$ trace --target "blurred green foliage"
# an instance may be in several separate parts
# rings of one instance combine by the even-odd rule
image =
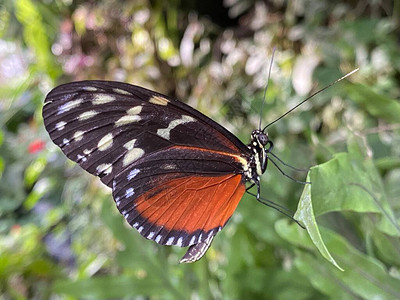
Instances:
[[[0,6],[0,299],[56,298],[194,299],[400,299],[400,187],[400,45],[400,2],[381,0],[353,1],[264,1],[246,0],[224,1],[153,0],[125,1],[59,1],[5,0]],[[126,223],[115,207],[108,189],[65,158],[51,141],[44,129],[41,114],[43,99],[53,86],[69,81],[87,79],[103,79],[123,81],[143,86],[177,97],[224,125],[247,143],[252,129],[257,128],[272,47],[277,49],[261,122],[266,124],[285,112],[311,93],[355,68],[360,67],[359,72],[320,94],[269,129],[269,136],[274,141],[276,154],[286,162],[301,167],[313,166],[308,177],[312,184],[304,187],[285,178],[271,165],[263,178],[262,195],[295,211],[299,207],[296,217],[304,221],[310,234],[276,211],[260,205],[250,196],[245,196],[228,224],[216,239],[205,257],[193,265],[176,264],[186,249],[160,246],[144,239]],[[343,272],[325,259],[324,244]],[[288,171],[291,176],[305,181],[305,175]],[[314,208],[306,213],[301,207]]]

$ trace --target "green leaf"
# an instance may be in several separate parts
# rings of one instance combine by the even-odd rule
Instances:
[[[0,180],[2,176],[5,168],[5,165],[3,157],[0,156]]]
[[[311,168],[310,172],[312,201],[314,208],[314,212],[316,216],[335,211],[352,211],[364,213],[369,212],[378,213],[380,217],[377,225],[380,229],[388,234],[400,236],[400,229],[393,212],[386,198],[385,192],[379,175],[371,159],[366,159],[356,152],[353,146],[353,153],[341,153],[334,155],[334,158],[323,164]]]
[[[10,14],[5,6],[0,6],[0,38],[4,36],[9,25],[10,21]]]
[[[354,248],[344,239],[337,234],[329,230],[322,228],[324,238],[327,246],[332,252],[339,263],[344,267],[345,271],[341,272],[327,264],[316,259],[308,253],[298,252],[295,260],[295,264],[299,271],[309,278],[312,284],[323,293],[334,299],[352,299],[361,297],[363,299],[400,299],[400,280],[392,277],[386,269],[384,265],[377,260],[362,253]]]
[[[128,276],[124,275],[118,276],[107,276],[78,280],[74,282],[65,280],[59,280],[54,283],[53,290],[55,293],[66,294],[80,299],[84,298],[99,299],[104,299],[140,296],[141,295],[152,296],[168,294],[168,291],[162,288],[162,283],[157,278],[148,276],[144,273],[136,275],[138,276]]]
[[[129,268],[131,271],[144,272],[151,278],[159,281],[163,283],[162,287],[170,291],[171,295],[178,299],[183,297],[182,292],[177,289],[174,284],[174,278],[166,274],[168,274],[165,268],[165,262],[167,259],[161,252],[164,246],[156,245],[151,241],[146,241],[134,230],[125,225],[125,221],[121,215],[116,212],[115,205],[110,201],[104,201],[101,214],[103,220],[112,232],[115,238],[116,238],[125,246],[123,251],[117,252],[117,263],[123,268]]]
[[[398,168],[400,168],[400,157],[393,157],[387,156],[376,160],[375,163],[376,166],[379,170],[384,171],[392,170]]]
[[[54,68],[50,50],[50,44],[48,40],[46,27],[43,23],[41,14],[38,8],[34,2],[29,0],[17,0],[15,3],[15,13],[18,20],[23,26],[24,39],[26,43],[35,53],[36,64],[39,70],[40,71],[44,71],[50,74],[54,79],[60,71]]]
[[[340,23],[343,30],[348,33],[353,33],[354,38],[357,42],[366,44],[375,41],[378,30],[377,30],[380,20],[377,18],[358,18],[360,19],[348,21],[346,20]]]
[[[40,175],[43,171],[47,163],[47,160],[45,156],[40,156],[42,157],[39,157],[28,166],[25,172],[25,183],[27,187],[31,187],[36,181]]]
[[[354,299],[354,295],[347,289],[342,285],[340,280],[333,280],[335,279],[331,274],[331,268],[326,264],[324,264],[315,259],[312,255],[304,253],[298,253],[294,261],[294,263],[297,268],[304,276],[308,277],[310,281],[313,286],[324,294],[330,297],[330,299]]]
[[[387,262],[389,264],[400,266],[399,255],[400,246],[400,242],[398,238],[389,236],[377,230],[375,230],[372,236],[375,245],[377,249],[377,254],[381,257],[383,261]]]
[[[313,210],[311,199],[311,188],[310,184],[307,184],[304,189],[298,205],[298,209],[294,215],[294,218],[301,222],[305,226],[310,238],[312,242],[317,248],[323,257],[333,264],[336,267],[340,270],[343,271],[329,252],[323,241],[316,222]],[[301,235],[302,237],[301,241],[304,242],[300,245],[310,248],[310,242],[306,240],[304,232],[299,226],[296,226],[295,229],[290,230],[284,224],[282,220],[276,223],[276,228],[282,237],[293,242],[293,237],[296,241]],[[294,243],[299,245],[298,242],[294,242]],[[307,181],[309,181],[309,177],[307,177]],[[295,230],[298,232],[293,232]]]
[[[4,139],[4,131],[2,130],[0,130],[0,146],[3,145]]]
[[[387,121],[396,123],[400,122],[400,103],[396,100],[382,95],[375,92],[369,87],[364,85],[358,84],[348,85],[348,94],[351,99],[355,102],[361,106],[369,113],[374,117],[381,118]]]
[[[360,189],[349,184],[352,183],[358,183],[362,185],[366,185],[371,187],[366,170],[363,170],[362,162],[351,158],[348,153],[334,154],[334,158],[323,164],[311,168],[310,173],[312,193],[313,197],[314,211],[317,216],[328,212],[344,210],[351,210],[361,212],[379,212],[378,208],[371,198],[365,197]]]

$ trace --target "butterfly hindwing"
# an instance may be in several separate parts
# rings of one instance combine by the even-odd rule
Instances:
[[[161,179],[163,185],[157,186],[143,194],[137,196],[135,190],[130,188],[124,189],[115,189],[113,193],[119,209],[130,224],[134,227],[145,237],[164,245],[177,245],[183,247],[196,244],[215,234],[222,229],[234,211],[245,190],[245,186],[240,175],[228,175],[216,177],[207,177],[197,176],[183,177],[167,176],[163,175]]]
[[[83,81],[61,85],[53,90],[47,95],[43,112],[45,126],[52,139],[70,159],[78,163],[83,169],[99,177],[105,184],[113,189],[113,195],[118,208],[130,224],[144,236],[161,244],[188,246],[208,240],[222,228],[232,214],[244,192],[244,170],[247,166],[246,157],[250,156],[249,148],[223,127],[189,106],[177,100],[143,88],[118,82],[98,81]]]
[[[200,242],[213,232],[215,234],[223,227],[233,212],[244,192],[245,183],[240,172],[241,163],[235,161],[234,157],[229,159],[221,154],[195,149],[190,150],[173,147],[161,153],[155,153],[136,163],[130,168],[117,176],[113,185],[113,195],[118,208],[132,226],[136,228],[144,237],[152,239],[161,244],[187,246]]]

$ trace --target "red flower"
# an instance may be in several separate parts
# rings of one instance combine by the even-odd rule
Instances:
[[[32,154],[36,153],[44,149],[45,143],[43,140],[39,139],[38,139],[31,142],[28,147],[28,151],[31,155]]]
[[[11,227],[10,232],[13,234],[19,234],[21,231],[21,227],[22,229],[21,225],[17,224],[15,224]]]

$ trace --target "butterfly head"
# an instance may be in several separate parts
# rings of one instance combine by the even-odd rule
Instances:
[[[268,158],[267,153],[271,152],[273,148],[273,143],[269,138],[267,133],[261,130],[257,129],[252,131],[251,138],[251,142],[249,146],[252,152],[253,158],[252,160],[253,164],[252,168],[254,173],[252,177],[257,177],[262,175],[265,171],[267,167]]]
[[[269,139],[268,134],[267,132],[262,131],[258,129],[255,130],[254,129],[251,135],[251,136],[254,147],[255,146],[254,142],[256,142],[258,146],[265,149],[267,153],[268,152],[271,152],[273,147],[273,144],[271,140]]]

